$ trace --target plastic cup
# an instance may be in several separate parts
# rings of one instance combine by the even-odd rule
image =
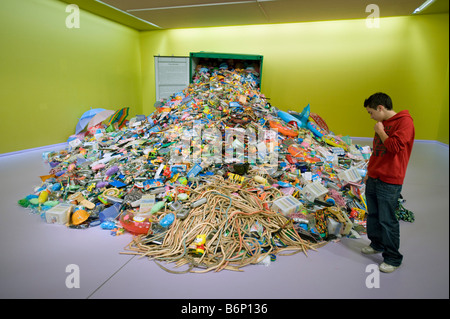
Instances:
[[[106,208],[102,211],[99,214],[99,218],[101,222],[112,219],[115,219],[119,214],[121,204],[119,203],[115,203],[115,204]]]

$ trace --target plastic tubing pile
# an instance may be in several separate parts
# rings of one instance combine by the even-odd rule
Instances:
[[[220,176],[214,176],[208,183],[193,190],[193,203],[205,197],[206,203],[191,210],[189,214],[184,220],[175,219],[170,228],[158,232],[158,227],[152,227],[147,235],[135,236],[124,254],[135,254],[156,261],[175,263],[175,267],[188,266],[186,270],[176,271],[157,263],[161,268],[174,273],[219,271],[224,269],[239,271],[246,265],[262,263],[269,258],[274,259],[277,254],[288,251],[292,254],[302,252],[307,256],[307,250],[314,250],[318,244],[314,244],[304,239],[293,226],[292,220],[285,216],[268,209],[269,195],[266,200],[261,200],[257,195],[258,188],[250,178],[245,185],[238,185]],[[189,244],[193,242],[198,234],[204,234],[206,239],[203,252],[200,257],[190,254]],[[169,211],[157,213],[152,217],[154,221],[163,218]],[[270,188],[268,192],[275,195],[279,190]]]

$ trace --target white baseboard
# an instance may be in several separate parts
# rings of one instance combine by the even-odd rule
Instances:
[[[434,140],[415,140],[416,143],[424,143],[433,144],[437,144],[444,147],[449,148],[449,144],[445,144],[445,143]]]
[[[434,144],[435,144],[448,148],[449,148],[449,144],[446,144],[442,142],[434,140],[427,140],[417,139],[413,141],[416,143]],[[365,137],[349,137],[353,140],[358,140],[369,141],[373,140],[373,138]]]
[[[49,145],[33,148],[16,151],[12,152],[4,153],[0,153],[0,157],[10,156],[12,155],[16,155],[33,151],[50,151],[58,148],[63,148],[69,144],[66,142],[62,142],[64,143],[61,143]]]

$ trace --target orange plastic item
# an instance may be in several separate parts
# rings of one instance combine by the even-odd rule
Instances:
[[[171,108],[161,107],[159,109],[158,107],[158,112],[161,113],[167,112],[171,112],[172,109]]]
[[[312,163],[320,162],[320,159],[316,157],[310,157],[308,153],[305,149],[298,145],[294,144],[293,144],[288,147],[288,151],[293,157],[297,158],[301,161],[305,162]]]
[[[54,174],[49,174],[51,175],[46,175],[40,176],[40,179],[43,181],[41,182],[45,182],[47,179],[51,178],[55,178],[57,176]]]
[[[298,131],[287,126],[277,121],[269,121],[269,123],[270,127],[278,130],[281,134],[292,137],[297,137],[298,135]]]
[[[288,151],[292,156],[297,157],[304,157],[306,153],[305,149],[299,146],[299,145],[292,144],[288,147]]]
[[[78,209],[80,210],[76,210],[72,215],[72,224],[74,225],[78,225],[82,223],[88,219],[90,215],[87,211],[83,209]]]

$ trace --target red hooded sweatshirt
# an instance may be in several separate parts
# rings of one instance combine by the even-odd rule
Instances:
[[[412,118],[408,111],[404,110],[399,112],[389,119],[382,122],[388,137],[383,143],[376,133],[373,142],[373,151],[368,163],[368,177],[376,178],[386,183],[393,184],[402,185],[405,177],[407,167],[414,141],[415,131]]]

